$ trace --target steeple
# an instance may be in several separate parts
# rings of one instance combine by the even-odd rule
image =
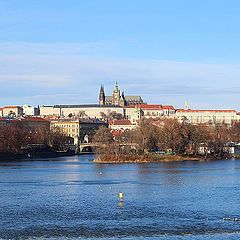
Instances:
[[[105,105],[105,94],[103,85],[102,84],[100,89],[99,96],[99,105],[101,106]]]
[[[119,89],[117,81],[115,83],[115,87],[114,92],[117,92],[115,93],[119,92]]]
[[[122,91],[121,97],[121,101],[120,105],[123,106],[127,106],[127,100],[126,102],[124,91]]]
[[[114,91],[113,89],[112,101],[112,105],[119,106],[120,104],[121,97],[120,92],[117,81],[116,80]]]
[[[188,102],[186,101],[185,100],[184,106],[184,110],[188,110],[189,108]]]

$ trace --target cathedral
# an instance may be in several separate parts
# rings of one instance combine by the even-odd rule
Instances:
[[[123,90],[122,93],[119,89],[118,84],[116,81],[115,87],[113,91],[112,96],[105,96],[104,86],[101,86],[99,96],[99,105],[102,106],[132,106],[136,105],[143,104],[143,100],[142,100],[141,96],[125,96]]]

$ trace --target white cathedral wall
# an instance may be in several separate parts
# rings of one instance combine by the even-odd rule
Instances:
[[[87,108],[86,107],[82,108],[63,108],[62,111],[62,115],[67,116],[71,113],[76,116],[80,114],[78,113],[85,112],[86,115],[91,118],[100,118],[102,117],[101,113],[108,115],[112,112],[114,112],[119,113],[124,115],[124,110],[123,108],[119,108],[103,107],[91,107]]]
[[[60,116],[60,115],[66,117],[71,113],[72,114],[76,116],[83,113],[84,112],[88,117],[93,118],[100,118],[102,117],[101,112],[107,115],[111,113],[112,112],[120,113],[120,114],[124,115],[124,108],[120,107],[89,107],[69,108],[59,108],[47,107],[44,106],[40,107],[40,114],[43,116],[53,115]]]
[[[53,106],[41,106],[40,109],[40,115],[43,116],[50,116],[48,115],[55,116],[60,116],[60,108],[53,108]]]

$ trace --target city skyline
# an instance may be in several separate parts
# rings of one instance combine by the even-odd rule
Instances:
[[[146,102],[151,103],[170,104],[178,108],[183,107],[186,100],[192,108],[206,108],[239,109],[240,67],[240,50],[238,45],[240,34],[237,30],[240,19],[239,11],[240,3],[236,1],[202,1],[191,3],[191,1],[120,1],[119,2],[101,1],[82,2],[78,1],[42,1],[38,3],[34,1],[16,1],[10,0],[0,2],[0,61],[1,105],[18,105],[29,104],[33,105],[94,103],[98,102],[98,92],[102,83],[107,93],[111,93],[115,81],[119,82],[120,88],[130,95],[141,95]]]

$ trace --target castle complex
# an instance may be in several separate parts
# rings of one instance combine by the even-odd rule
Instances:
[[[107,126],[108,123],[114,137],[123,131],[134,129],[142,118],[149,118],[153,119],[164,118],[169,118],[176,119],[180,122],[185,121],[191,124],[210,124],[225,123],[229,125],[236,121],[240,121],[240,114],[235,110],[202,110],[191,109],[190,110],[186,103],[184,109],[175,109],[172,105],[152,104],[143,103],[141,96],[125,96],[123,92],[120,91],[117,82],[111,96],[105,96],[104,86],[101,86],[99,94],[99,100],[98,104],[57,105],[43,106],[36,110],[35,108],[27,105],[21,106],[6,106],[0,109],[0,125],[5,125],[12,121],[7,119],[17,118],[23,124],[25,120],[31,126],[42,126],[42,124],[48,124],[48,128],[60,128],[68,137],[72,138],[74,144],[91,141],[92,136],[95,130],[102,126]],[[37,114],[43,118],[36,117]],[[28,117],[36,115],[35,117]]]
[[[99,105],[102,106],[110,106],[108,105],[115,106],[122,106],[120,107],[129,106],[133,106],[143,104],[143,100],[142,100],[141,96],[125,96],[123,90],[121,93],[118,86],[118,84],[116,81],[115,87],[113,91],[112,96],[105,96],[105,92],[103,86],[101,86],[99,96]]]
[[[94,119],[107,119],[113,115],[122,116],[125,120],[129,120],[136,125],[141,118],[174,118],[180,121],[186,121],[192,124],[209,124],[222,123],[231,124],[232,122],[240,120],[240,114],[235,110],[222,110],[218,109],[214,110],[212,109],[208,110],[200,109],[189,109],[186,103],[184,109],[176,109],[172,106],[159,104],[148,104],[143,102],[141,96],[125,96],[124,92],[120,91],[117,82],[116,83],[111,96],[105,96],[104,86],[101,86],[99,94],[99,100],[98,104],[55,105],[45,106],[41,106],[37,111],[33,111],[35,107],[27,106],[6,106],[0,109],[0,117],[16,117],[38,115],[48,118],[65,118],[81,119],[85,118]]]

